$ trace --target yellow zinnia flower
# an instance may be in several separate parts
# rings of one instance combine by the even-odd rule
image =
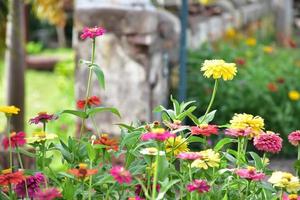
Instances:
[[[230,121],[230,128],[235,129],[242,129],[251,128],[253,132],[253,133],[250,134],[251,137],[258,135],[264,128],[264,119],[259,116],[254,116],[250,114],[246,114],[244,113],[242,114],[235,114],[231,120]]]
[[[3,113],[11,115],[12,114],[18,114],[20,110],[20,109],[14,106],[0,106],[0,112],[4,112]]]
[[[175,138],[169,138],[169,139],[165,141],[165,148],[167,153],[173,152],[172,151],[172,149],[176,147],[177,147],[177,148],[173,150],[174,155],[176,156],[180,153],[189,151],[188,144],[188,143],[185,138],[180,137],[182,136],[178,136]],[[179,145],[181,146],[178,146]]]
[[[255,46],[256,44],[256,39],[254,38],[247,38],[245,42],[248,46]]]
[[[227,63],[223,60],[205,60],[201,69],[201,71],[204,71],[204,76],[208,78],[213,77],[213,79],[217,79],[224,78],[222,79],[226,81],[228,80],[232,80],[235,75],[236,75],[237,71],[236,64],[234,63]]]
[[[39,132],[34,132],[32,135],[34,136],[27,138],[26,139],[27,143],[43,142],[44,141],[53,139],[57,138],[57,135],[53,134],[46,133],[46,132],[41,131]]]
[[[214,0],[198,0],[200,4],[201,3],[203,5],[210,5],[216,1]]]
[[[288,95],[290,99],[290,100],[295,101],[296,101],[300,100],[300,93],[299,92],[295,90],[291,90],[288,94]]]
[[[233,28],[229,28],[226,30],[225,37],[229,39],[233,39],[236,38],[237,34],[236,30]]]
[[[263,51],[266,53],[270,54],[273,53],[273,47],[269,46],[265,46],[264,48],[263,46]]]
[[[293,176],[291,173],[284,172],[278,171],[274,172],[273,172],[271,176],[268,180],[268,182],[269,182],[275,186],[275,187],[286,188],[287,191],[291,193],[291,192],[296,193],[300,190],[300,183],[298,177]]]
[[[200,151],[199,154],[202,157],[198,159],[197,159],[192,162],[191,167],[204,169],[208,169],[208,167],[219,167],[220,159],[220,154],[216,152],[211,149],[206,149],[208,150]]]

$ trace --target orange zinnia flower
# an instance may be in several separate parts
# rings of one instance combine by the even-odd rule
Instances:
[[[107,146],[106,149],[107,150],[113,149],[114,151],[118,151],[118,141],[115,139],[110,139],[107,134],[102,134],[98,139],[94,141],[94,144],[98,144]]]
[[[12,170],[10,169],[5,169],[7,170],[3,170],[1,175],[0,176],[0,186],[4,186],[13,184],[17,184],[23,181],[25,177],[24,176],[22,171],[12,172]]]
[[[73,169],[69,169],[68,171],[71,175],[72,174],[78,178],[84,179],[85,178],[92,175],[96,174],[98,171],[98,169],[87,169],[87,164],[81,163],[78,168]]]

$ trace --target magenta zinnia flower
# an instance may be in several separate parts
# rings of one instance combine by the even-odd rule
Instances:
[[[187,190],[190,192],[192,192],[196,190],[197,191],[200,193],[208,192],[210,188],[210,187],[207,183],[206,181],[198,179],[195,180],[191,183],[187,185]]]
[[[179,154],[178,153],[177,158],[179,158],[185,160],[195,160],[201,158],[201,155],[199,153],[195,152],[183,152]]]
[[[225,130],[225,135],[231,136],[234,137],[245,137],[249,136],[252,132],[252,129],[251,128],[241,129],[236,129],[230,128]]]
[[[13,148],[23,146],[26,144],[25,136],[26,136],[24,132],[20,132],[16,133],[14,132],[10,134],[11,146]],[[7,137],[5,137],[2,142],[2,144],[4,148],[4,149],[8,149],[9,147],[9,138]]]
[[[164,141],[168,139],[168,138],[175,137],[176,137],[176,134],[174,134],[168,131],[164,131],[166,130],[162,128],[155,128],[157,129],[153,129],[151,132],[145,133],[141,136],[141,140],[145,141],[150,140]]]
[[[291,144],[295,146],[298,146],[300,141],[300,130],[296,130],[298,131],[295,131],[289,134],[288,139]]]
[[[54,188],[50,188],[46,189],[42,191],[37,192],[35,196],[35,199],[38,200],[53,200],[53,199],[62,197],[62,195],[60,191],[58,189]]]
[[[36,174],[32,176],[26,177],[26,183],[28,191],[28,194],[30,198],[34,198],[36,193],[40,191],[40,184],[43,183],[44,183],[45,179],[44,175],[41,173],[36,173]],[[18,197],[23,198],[27,197],[26,196],[25,182],[23,179],[23,181],[16,185],[15,190],[18,196]]]
[[[282,146],[282,142],[283,140],[278,135],[273,132],[269,131],[268,130],[265,134],[264,132],[254,138],[254,145],[258,150],[273,153],[277,153],[281,150]]]
[[[114,166],[110,171],[110,173],[119,184],[125,183],[130,184],[132,180],[132,178],[130,172],[125,169],[124,167],[120,166]]]
[[[36,117],[32,118],[29,120],[30,124],[46,123],[49,121],[54,120],[55,120],[59,117],[53,114],[47,114],[47,112],[40,112]]]
[[[263,173],[257,172],[255,168],[250,166],[246,169],[237,169],[235,172],[236,174],[242,178],[243,178],[254,181],[259,181],[265,178],[265,174]]]
[[[84,40],[84,39],[89,38],[93,39],[97,37],[98,36],[104,35],[103,34],[107,31],[104,28],[100,27],[89,28],[85,27],[83,30],[81,35],[80,38]]]
[[[192,126],[191,129],[191,134],[194,135],[200,135],[207,136],[207,137],[213,134],[215,134],[215,136],[218,132],[218,127],[215,125],[202,125],[198,126]]]

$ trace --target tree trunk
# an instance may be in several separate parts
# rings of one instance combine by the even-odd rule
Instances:
[[[7,84],[6,82],[7,90],[7,105],[13,105],[21,109],[21,111],[19,114],[12,117],[11,126],[13,131],[20,131],[24,130],[24,115],[25,111],[24,106],[24,82],[25,60],[25,52],[24,47],[25,43],[24,36],[24,5],[23,0],[9,0],[8,3],[9,11],[7,21],[6,44],[7,45],[5,62],[6,64],[6,72]]]
[[[64,27],[58,26],[56,26],[56,30],[57,34],[58,42],[59,47],[62,48],[66,47],[66,39],[64,29]]]

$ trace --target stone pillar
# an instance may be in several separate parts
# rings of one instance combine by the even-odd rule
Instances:
[[[83,41],[79,39],[80,31],[85,27],[101,26],[107,29],[107,33],[103,37],[97,38],[96,56],[95,57],[96,61],[104,71],[106,82],[106,90],[100,89],[96,80],[93,80],[93,89],[92,94],[102,97],[103,106],[112,106],[118,108],[122,116],[121,120],[108,113],[97,115],[97,122],[102,131],[115,134],[119,132],[117,127],[111,125],[119,122],[130,123],[136,121],[151,121],[159,118],[159,116],[153,116],[152,109],[159,104],[165,104],[168,102],[169,90],[169,66],[177,63],[179,28],[179,20],[171,14],[162,10],[158,10],[150,4],[148,0],[129,0],[125,1],[121,0],[93,0],[88,2],[77,1],[75,8],[74,44],[77,59],[89,59],[91,54],[90,49],[91,42],[87,40]],[[84,97],[87,78],[87,70],[85,66],[77,66],[76,73],[76,97],[79,99]]]

